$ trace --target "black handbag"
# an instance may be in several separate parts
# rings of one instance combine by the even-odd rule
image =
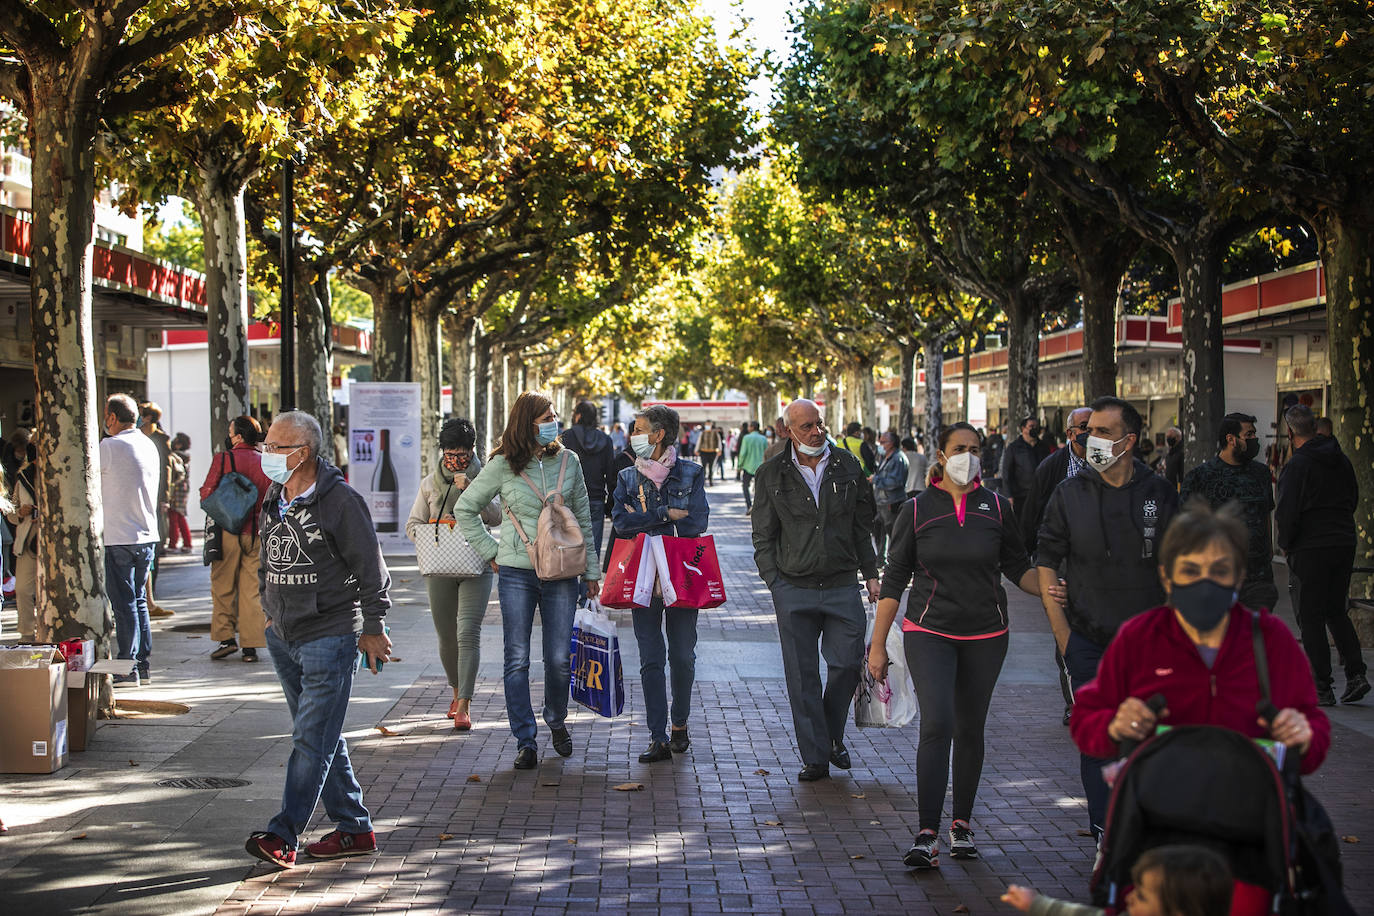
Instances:
[[[229,472],[223,474],[223,462],[221,461],[222,475],[213,492],[200,503],[202,509],[227,532],[237,535],[242,531],[244,523],[257,504],[258,494],[256,485],[246,476],[236,471],[232,450],[221,454],[228,457],[230,468]]]
[[[203,564],[206,565],[223,560],[222,529],[213,519],[207,516],[203,542]]]

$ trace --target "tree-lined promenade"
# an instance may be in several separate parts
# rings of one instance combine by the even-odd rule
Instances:
[[[793,54],[781,65],[767,127],[746,105],[758,57],[725,41],[690,3],[282,2],[90,2],[46,5],[0,0],[0,92],[14,104],[34,162],[32,304],[40,483],[40,626],[47,637],[109,636],[101,557],[89,258],[95,190],[114,177],[128,207],[179,196],[195,202],[209,283],[213,440],[247,407],[249,287],[272,292],[291,279],[299,384],[287,399],[329,423],[331,291],[347,284],[370,299],[375,332],[374,379],[421,383],[426,437],[433,439],[444,382],[487,440],[514,387],[550,386],[566,406],[583,394],[710,396],[740,388],[760,405],[795,396],[823,396],[834,428],[855,417],[875,425],[874,373],[902,376],[900,431],[911,429],[917,368],[926,369],[926,432],[944,422],[938,367],[997,327],[1008,334],[1008,416],[1037,414],[1037,341],[1043,330],[1083,323],[1085,395],[1116,391],[1114,329],[1121,310],[1151,310],[1175,292],[1183,298],[1182,427],[1193,465],[1207,456],[1228,397],[1222,368],[1221,287],[1229,266],[1279,260],[1310,237],[1325,267],[1331,354],[1329,414],[1366,494],[1374,493],[1370,240],[1374,221],[1369,145],[1374,126],[1374,29],[1363,3],[810,3],[796,10]],[[1361,565],[1371,564],[1374,522],[1368,497],[1357,515]],[[291,164],[296,223],[282,226],[281,173]],[[270,294],[256,300],[260,316],[276,311]]]

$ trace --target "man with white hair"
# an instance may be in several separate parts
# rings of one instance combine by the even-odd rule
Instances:
[[[817,404],[802,398],[789,404],[782,415],[790,444],[758,469],[752,521],[756,565],[773,598],[795,731],[803,767],[797,779],[807,782],[829,777],[829,763],[848,770],[852,762],[843,740],[850,705],[864,666],[865,615],[858,581],[861,572],[871,601],[877,601],[880,586],[872,540],[875,506],[873,490],[858,459],[847,450],[830,446]],[[818,641],[827,666],[827,682],[822,693],[819,670]]]
[[[294,866],[299,838],[320,799],[336,829],[304,849],[314,859],[372,854],[377,849],[372,825],[341,733],[360,652],[374,675],[392,648],[384,628],[390,582],[365,499],[345,482],[341,470],[319,457],[324,437],[317,420],[305,412],[287,411],[274,420],[263,443],[261,470],[273,482],[264,496],[259,524],[261,552],[259,579],[262,606],[267,618],[266,640],[293,720],[293,746],[286,768],[282,808],[263,832],[252,833],[246,843],[247,852],[282,869]]]

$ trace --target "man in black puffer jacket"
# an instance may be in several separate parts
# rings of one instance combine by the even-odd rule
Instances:
[[[1164,604],[1165,596],[1158,569],[1157,547],[1178,506],[1176,489],[1134,456],[1142,425],[1141,416],[1128,401],[1104,396],[1092,402],[1086,445],[1086,468],[1060,483],[1051,494],[1038,535],[1036,556],[1043,603],[1075,690],[1094,678],[1102,655],[1121,624],[1139,613]],[[1103,761],[1082,757],[1081,771],[1093,834],[1099,836],[1105,822],[1108,792],[1100,772]],[[1049,592],[1062,566],[1068,583],[1068,607],[1062,609]]]
[[[596,405],[588,401],[577,403],[573,413],[574,425],[562,434],[562,443],[577,454],[581,462],[588,496],[594,543],[598,556],[602,553],[605,520],[608,515],[607,500],[614,491],[616,476],[615,464],[616,450],[610,436],[598,428],[599,411]]]

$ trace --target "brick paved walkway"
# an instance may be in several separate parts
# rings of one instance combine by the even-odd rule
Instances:
[[[506,726],[499,679],[483,676],[474,703],[475,731],[457,736],[444,718],[449,690],[440,677],[420,677],[379,720],[394,734],[351,738],[353,759],[377,825],[382,852],[373,858],[304,865],[283,874],[260,867],[231,893],[220,914],[301,913],[311,911],[519,914],[644,911],[670,913],[1011,912],[996,900],[1009,881],[1030,884],[1051,895],[1082,899],[1091,865],[1092,843],[1079,832],[1084,820],[1076,754],[1058,718],[1061,699],[1049,676],[1047,627],[1036,603],[1015,593],[1013,654],[993,702],[983,783],[974,819],[983,859],[917,875],[900,865],[914,825],[915,729],[850,731],[854,770],[820,783],[800,785],[783,680],[777,666],[772,609],[753,569],[739,491],[733,483],[711,489],[713,520],[732,602],[702,615],[701,677],[693,694],[692,752],[669,763],[641,766],[634,758],[647,741],[635,672],[627,673],[627,713],[611,721],[580,711],[569,719],[577,750],[567,761],[552,754],[541,726],[541,762],[537,771],[516,773],[510,766],[515,746]],[[1364,712],[1338,709],[1334,752],[1309,787],[1329,806],[1341,834],[1371,834],[1344,847],[1348,889],[1357,901],[1374,895],[1374,818],[1366,763],[1374,753],[1374,740],[1340,721]],[[712,656],[733,649],[758,661],[713,677]],[[641,791],[618,791],[625,782],[642,784]],[[494,674],[492,657],[490,647],[482,670]],[[331,829],[317,820],[311,836]],[[494,604],[487,624],[500,623]],[[408,656],[430,647],[402,647]],[[620,638],[633,641],[626,621]]]

